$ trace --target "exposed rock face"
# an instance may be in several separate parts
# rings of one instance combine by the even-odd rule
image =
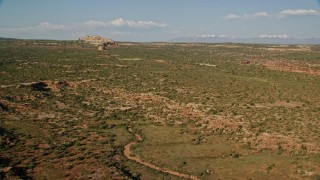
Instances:
[[[99,46],[97,45],[102,45],[106,46],[111,45],[116,45],[116,44],[113,40],[106,38],[105,38],[98,36],[84,36],[86,37],[81,37],[80,40],[88,43],[94,45]]]

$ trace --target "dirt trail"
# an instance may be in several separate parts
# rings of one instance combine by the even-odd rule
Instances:
[[[154,165],[143,161],[139,158],[137,157],[131,156],[131,146],[137,144],[137,142],[131,142],[125,146],[124,149],[124,154],[128,159],[136,162],[150,168],[161,172],[166,173],[183,178],[195,180],[200,180],[196,176],[190,175],[185,174],[174,171],[169,170],[165,169],[163,169]],[[141,136],[137,134],[135,134],[137,140],[140,141],[142,140]]]

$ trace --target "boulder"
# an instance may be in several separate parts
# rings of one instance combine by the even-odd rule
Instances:
[[[84,36],[86,37],[81,37],[79,40],[93,45],[97,46],[101,45],[100,46],[116,45],[116,44],[113,40],[106,38],[105,38],[98,36]]]

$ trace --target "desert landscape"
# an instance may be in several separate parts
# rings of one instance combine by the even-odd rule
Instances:
[[[320,45],[266,45],[227,43],[223,44],[205,43],[145,43],[119,42],[114,46],[108,46],[100,52],[94,44],[79,40],[71,41],[0,39],[0,164],[0,179],[320,179],[320,173],[320,51]]]

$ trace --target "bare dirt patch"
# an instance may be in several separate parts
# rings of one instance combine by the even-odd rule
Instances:
[[[205,63],[201,63],[198,65],[202,66],[215,67],[217,67],[217,65]]]
[[[305,46],[301,45],[296,47],[291,47],[291,48],[286,45],[282,45],[280,46],[271,47],[263,48],[263,49],[268,51],[272,51],[287,52],[291,51],[296,52],[308,52],[312,51],[310,47],[309,46]]]
[[[309,66],[305,64],[298,64],[286,62],[280,61],[268,61],[264,63],[263,62],[263,66],[267,68],[272,70],[276,70],[290,72],[302,73],[307,74],[316,75],[320,75],[320,70],[313,68],[312,64],[311,67],[309,64]]]
[[[167,63],[167,61],[165,60],[153,60],[154,62],[161,63]]]
[[[302,103],[298,102],[289,102],[281,101],[277,101],[273,103],[257,103],[252,106],[249,107],[258,108],[265,108],[278,107],[293,108],[302,107],[303,105]]]
[[[140,61],[143,59],[139,58],[118,58],[118,60],[125,61]]]

